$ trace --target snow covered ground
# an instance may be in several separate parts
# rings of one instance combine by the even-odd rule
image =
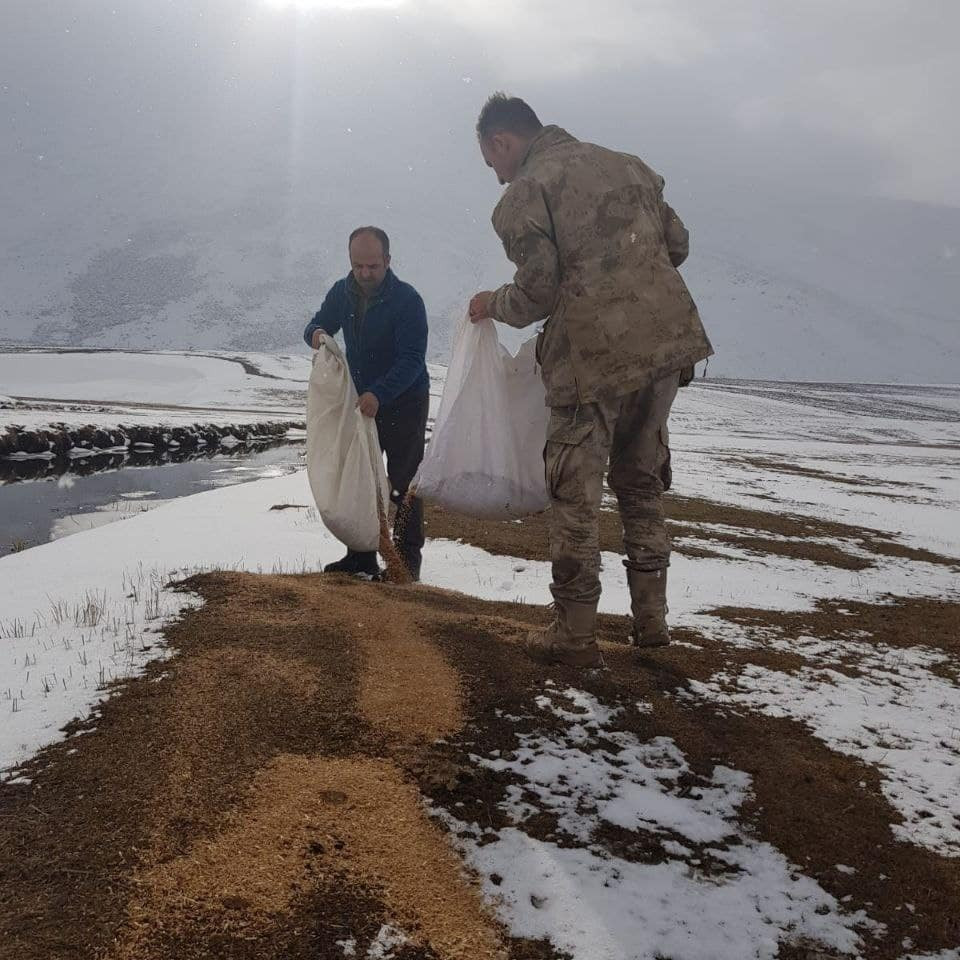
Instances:
[[[494,840],[478,826],[445,816],[469,864],[486,879],[485,890],[514,934],[535,939],[548,938],[571,955],[599,960],[661,956],[700,960],[742,960],[746,944],[755,945],[756,957],[776,957],[778,934],[783,930],[853,955],[876,925],[863,911],[844,913],[839,903],[811,879],[802,875],[775,848],[744,833],[737,822],[738,810],[750,794],[750,776],[718,765],[711,780],[696,791],[681,791],[678,780],[691,772],[683,754],[668,737],[641,743],[635,735],[608,729],[611,720],[622,708],[609,708],[588,693],[571,688],[560,690],[548,679],[536,706],[564,720],[568,726],[560,736],[521,736],[521,746],[510,759],[478,757],[481,766],[512,773],[518,780],[503,806],[515,827],[502,828]],[[620,858],[595,839],[603,823],[657,837],[670,858],[660,863],[636,863]],[[558,833],[578,842],[559,844],[536,839],[517,827],[545,809],[558,815]],[[706,882],[705,860],[730,876]],[[521,799],[525,792],[537,797],[537,808]]]
[[[275,355],[245,352],[196,354],[181,352],[66,351],[30,350],[0,353],[0,379],[5,395],[0,397],[0,434],[12,424],[26,430],[48,429],[54,426],[112,428],[122,425],[189,425],[195,423],[251,423],[266,419],[304,419],[306,390],[312,364],[306,347],[303,354]],[[430,363],[435,407],[442,389],[444,369]]]
[[[777,946],[763,931],[790,928],[854,954],[874,921],[842,911],[816,882],[795,875],[779,852],[744,835],[736,816],[751,786],[745,773],[719,768],[699,799],[677,796],[670,785],[686,764],[673,743],[620,742],[615,779],[604,755],[584,749],[583,738],[603,732],[611,709],[579,693],[545,688],[538,708],[558,714],[579,702],[567,735],[527,745],[536,762],[511,761],[541,799],[554,807],[573,836],[591,830],[576,809],[570,785],[604,798],[594,817],[670,833],[677,859],[655,867],[621,863],[601,851],[553,849],[517,831],[502,831],[497,842],[474,842],[469,824],[458,825],[465,859],[488,878],[509,861],[525,865],[511,885],[497,890],[500,915],[517,936],[550,936],[576,955],[589,942],[594,960],[619,956],[625,941],[676,956],[734,957],[742,939]],[[132,509],[103,510],[88,530],[0,559],[0,770],[15,779],[19,763],[61,736],[65,722],[95,713],[106,683],[136,674],[151,659],[164,656],[163,624],[197,601],[165,587],[170,580],[211,568],[293,572],[316,571],[343,551],[319,522],[303,472]],[[899,839],[950,857],[960,857],[960,661],[918,640],[909,650],[857,642],[855,620],[843,641],[808,637],[799,643],[724,620],[710,611],[725,606],[784,611],[812,610],[819,598],[883,603],[891,596],[960,600],[957,566],[906,557],[871,555],[872,567],[857,571],[713,543],[720,557],[675,556],[670,579],[671,620],[732,648],[761,644],[802,657],[802,669],[732,668],[691,686],[687,694],[736,709],[801,720],[830,748],[859,758],[880,772],[885,795],[905,820],[893,828]],[[914,546],[960,559],[960,389],[708,383],[681,392],[672,424],[676,494],[875,528]],[[425,547],[423,581],[489,599],[548,603],[549,566],[542,562],[492,555],[468,543],[434,540]],[[152,357],[139,368],[147,379],[174,365],[191,402],[243,404],[272,415],[266,388],[232,360]],[[733,835],[740,841],[727,849],[735,881],[717,885],[707,906],[689,876],[690,843],[709,844]],[[627,614],[629,605],[618,556],[604,555],[602,611]],[[44,392],[90,402],[101,387],[67,379],[66,373]],[[284,376],[284,390],[307,372],[297,359],[260,360],[260,369]],[[730,940],[698,954],[710,916],[727,916]],[[672,907],[658,911],[621,895],[639,884]],[[135,382],[100,375],[118,403],[135,397]],[[655,924],[686,916],[685,925],[657,931]],[[517,798],[510,815],[522,825],[524,804]],[[477,763],[503,767],[500,757],[477,757]],[[140,394],[159,400],[161,388],[144,386]]]
[[[676,451],[675,490],[680,493],[757,508],[836,520],[895,533],[906,542],[960,557],[960,386],[911,387],[894,385],[782,384],[741,381],[707,381],[680,393],[671,420],[672,444]]]
[[[57,400],[94,400],[102,402],[131,402],[160,405],[249,407],[254,406],[276,406],[266,388],[294,387],[294,383],[284,377],[271,384],[274,375],[264,376],[247,372],[239,361],[214,356],[171,354],[137,354],[117,352],[75,353],[52,353],[24,352],[13,354],[0,354],[0,375],[6,391],[16,397],[40,397]],[[276,368],[285,358],[276,358],[271,364]]]
[[[83,352],[56,352],[35,350],[0,354],[0,379],[9,402],[0,404],[0,432],[11,424],[30,431],[63,424],[69,427],[91,426],[109,429],[121,424],[136,425],[251,422],[272,418],[302,418],[305,404],[305,384],[310,372],[309,356],[228,355],[171,353]]]

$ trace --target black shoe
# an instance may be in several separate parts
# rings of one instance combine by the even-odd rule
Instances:
[[[379,579],[380,571],[377,561],[377,555],[375,551],[359,552],[348,550],[346,556],[340,560],[329,564],[324,567],[324,572],[367,576],[373,579]]]

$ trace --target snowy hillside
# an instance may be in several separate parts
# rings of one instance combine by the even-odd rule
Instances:
[[[691,228],[693,253],[683,269],[718,353],[709,370],[717,375],[793,379],[940,382],[955,380],[960,351],[956,306],[960,300],[960,211],[868,200],[799,205],[770,196],[740,194],[703,184],[690,196],[680,182],[669,195]],[[139,349],[298,350],[302,330],[331,283],[347,271],[345,239],[357,215],[316,195],[287,211],[277,188],[248,203],[219,208],[213,199],[194,208],[146,218],[106,216],[98,205],[41,220],[14,194],[14,228],[0,233],[0,341]],[[511,272],[488,221],[489,209],[471,210],[469,194],[458,189],[445,205],[420,210],[413,201],[399,201],[378,215],[393,235],[395,271],[423,292],[431,322],[430,357],[446,360],[453,323],[472,292],[508,279]]]
[[[960,348],[960,210],[875,199],[828,197],[814,198],[702,186],[695,197],[677,199],[677,206],[691,211],[694,252],[684,271],[718,351],[710,372],[723,376],[745,376],[769,379],[861,380],[872,382],[956,382]]]

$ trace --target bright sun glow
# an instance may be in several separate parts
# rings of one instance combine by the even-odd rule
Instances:
[[[406,4],[407,0],[266,0],[267,4],[273,8],[282,9],[292,8],[302,12],[308,12],[330,10],[350,11],[365,9],[396,9]]]

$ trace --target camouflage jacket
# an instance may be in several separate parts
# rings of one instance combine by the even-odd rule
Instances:
[[[687,257],[688,231],[662,196],[664,181],[638,158],[579,141],[557,126],[547,126],[535,137],[517,175],[495,209],[492,220],[509,258],[517,267],[513,282],[495,291],[490,310],[495,319],[519,328],[549,318],[540,336],[537,350],[550,407],[590,402],[624,395],[713,354],[692,298],[676,267]]]

